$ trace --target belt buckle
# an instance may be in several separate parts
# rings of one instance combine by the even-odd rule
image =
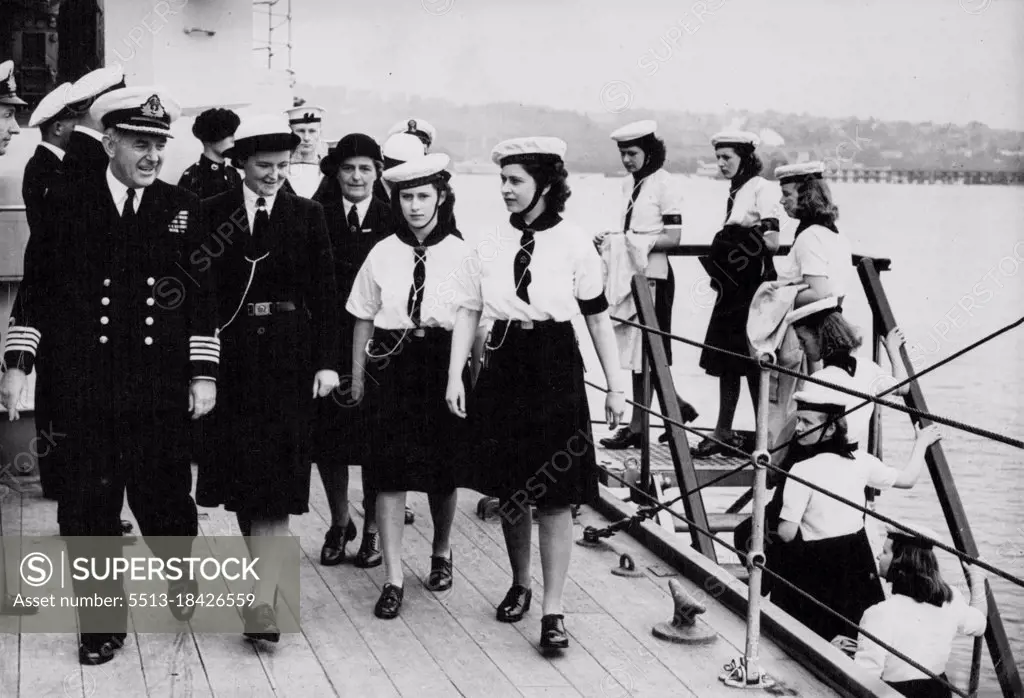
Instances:
[[[271,302],[262,302],[260,303],[255,303],[249,304],[249,315],[254,316],[267,316],[271,314]]]
[[[412,331],[412,334],[414,337],[421,338],[425,336],[425,330],[422,328],[417,328]]]
[[[531,330],[535,327],[533,321],[525,320],[520,322],[521,329],[526,330]]]

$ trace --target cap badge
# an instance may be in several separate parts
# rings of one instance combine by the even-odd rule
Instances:
[[[165,110],[160,101],[158,95],[154,94],[142,105],[141,111],[142,115],[147,117],[161,119],[165,118],[166,114]]]
[[[414,133],[417,129],[417,121],[414,119],[410,119],[407,123],[409,133]]]

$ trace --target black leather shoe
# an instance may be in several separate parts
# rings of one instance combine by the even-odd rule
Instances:
[[[431,569],[425,584],[426,588],[435,592],[443,591],[451,588],[453,583],[453,552],[450,551],[450,555],[446,558],[431,556]]]
[[[79,648],[79,660],[81,665],[94,666],[101,665],[113,659],[117,650],[121,649],[125,645],[126,634],[119,633],[117,634],[91,634],[81,636]]]
[[[189,621],[194,615],[199,588],[197,580],[183,579],[170,582],[168,586],[168,606],[173,616],[179,621]]]
[[[699,459],[707,458],[720,453],[734,455],[732,451],[705,437],[691,452],[692,457]],[[743,437],[737,434],[730,435],[732,436],[722,438],[714,437],[724,444],[728,444],[741,449],[744,443]]]
[[[375,606],[374,613],[378,618],[387,619],[392,619],[398,616],[400,611],[404,596],[404,588],[389,583],[385,583],[380,596]]]
[[[355,566],[362,568],[371,568],[376,567],[382,564],[382,557],[380,535],[379,531],[374,531],[370,532],[364,531],[360,548],[355,558],[354,562]]]
[[[130,521],[121,519],[120,522],[120,527],[122,535],[127,535],[132,533],[134,529],[133,525]]]
[[[541,622],[541,633],[540,646],[549,649],[564,649],[568,647],[569,641],[564,624],[564,616],[560,614],[550,614],[542,617]]]
[[[681,420],[684,425],[697,419],[699,414],[694,407],[687,402],[680,399]],[[667,427],[665,430],[658,438],[659,443],[667,443],[669,439],[669,430]]]
[[[513,623],[520,621],[529,609],[532,596],[532,590],[521,585],[513,584],[508,591],[501,604],[497,607],[496,617],[499,622]]]
[[[243,607],[244,636],[251,640],[262,640],[274,643],[278,642],[280,638],[280,631],[276,621],[276,616],[274,610],[269,604],[264,603],[251,607]]]
[[[328,531],[325,537],[325,541],[321,551],[320,564],[324,566],[335,566],[343,563],[345,556],[345,548],[349,542],[355,539],[358,533],[354,523],[350,518],[347,526],[343,528],[339,526],[332,526]]]
[[[404,521],[405,525],[410,525],[414,523],[415,519],[415,515],[409,506],[405,506]]]
[[[628,426],[618,429],[614,436],[600,439],[599,444],[610,450],[621,450],[629,448],[639,448],[641,445],[641,434],[638,432],[632,432]]]

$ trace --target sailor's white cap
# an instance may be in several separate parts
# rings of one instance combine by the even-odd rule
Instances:
[[[301,141],[300,137],[291,130],[288,120],[283,114],[254,114],[241,119],[239,126],[234,135],[234,142],[232,148],[225,152],[226,156],[234,159],[248,156],[258,152],[277,152],[294,150]]]
[[[442,153],[432,153],[408,161],[383,171],[383,177],[391,183],[397,189],[404,189],[420,186],[435,181],[446,181],[450,176],[446,169],[450,163],[450,157]]]
[[[494,163],[501,167],[506,165],[527,162],[532,163],[543,162],[562,161],[567,151],[567,143],[560,138],[545,136],[532,136],[510,139],[500,142],[492,149],[491,158]]]
[[[73,83],[67,99],[69,104],[77,113],[81,113],[90,107],[97,97],[113,90],[125,87],[124,71],[122,66],[117,65],[98,69],[86,74]]]
[[[181,107],[164,89],[154,86],[137,86],[117,89],[106,93],[97,98],[90,109],[91,114],[102,123],[103,127],[167,137],[171,137],[170,126],[181,114]]]
[[[786,323],[793,325],[807,324],[808,318],[833,312],[842,312],[842,301],[840,297],[834,296],[828,296],[790,311],[785,318]]]
[[[0,104],[8,106],[25,106],[27,103],[17,96],[16,90],[17,86],[14,76],[14,70],[15,66],[13,61],[10,60],[0,63]]]
[[[824,163],[820,161],[807,162],[777,167],[774,171],[774,175],[780,184],[799,180],[817,178],[822,178],[824,174]]]
[[[756,148],[760,143],[760,138],[757,134],[745,131],[728,130],[719,132],[713,135],[711,139],[712,146],[716,148],[742,145]]]
[[[610,134],[611,139],[615,140],[621,144],[637,140],[645,136],[651,135],[655,133],[657,129],[657,122],[653,120],[643,120],[628,124],[617,129]]]
[[[833,414],[842,414],[864,401],[848,393],[814,383],[808,382],[802,390],[796,392],[793,396],[797,410],[809,410]],[[835,384],[840,385],[840,381]]]
[[[313,105],[303,105],[289,109],[285,112],[288,116],[288,123],[292,125],[314,123],[321,123],[326,110],[321,107]]]
[[[393,166],[397,164],[418,158],[423,157],[425,153],[425,145],[418,137],[407,133],[397,133],[389,137],[383,145],[382,152],[386,166]]]
[[[31,115],[28,123],[28,127],[37,127],[53,119],[62,113],[72,117],[71,111],[67,109],[69,96],[72,86],[69,81],[60,85],[43,97]]]
[[[411,134],[421,139],[426,139],[428,147],[435,140],[436,134],[436,129],[427,120],[416,118],[411,118],[396,123],[388,131],[389,136],[401,133]]]
[[[902,523],[906,527],[913,531],[906,531],[890,524],[887,525],[886,529],[887,537],[895,540],[899,540],[905,543],[910,543],[918,547],[926,549],[933,549],[932,541],[944,542],[942,538],[934,529],[920,525],[916,523]]]

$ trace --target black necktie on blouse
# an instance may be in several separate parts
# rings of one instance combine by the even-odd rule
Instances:
[[[415,259],[413,274],[413,282],[410,288],[408,303],[408,313],[410,318],[416,327],[419,327],[421,321],[420,312],[424,296],[425,280],[425,262],[426,248],[422,246],[417,246],[413,248]]]
[[[347,222],[350,232],[354,233],[359,230],[360,224],[358,213],[356,209],[356,205],[353,205],[350,209],[347,218]]]
[[[528,288],[532,277],[529,268],[535,246],[534,231],[528,227],[522,230],[520,249],[514,257],[514,276],[516,295],[526,303],[530,303]]]
[[[266,202],[263,197],[259,197],[256,202],[257,208],[254,218],[254,223],[250,238],[250,258],[255,259],[261,256],[265,253],[265,246],[270,224],[269,218],[269,214],[266,208]]]
[[[645,177],[636,180],[631,194],[631,198],[627,208],[624,221],[623,232],[629,232],[634,206],[640,192]]]

